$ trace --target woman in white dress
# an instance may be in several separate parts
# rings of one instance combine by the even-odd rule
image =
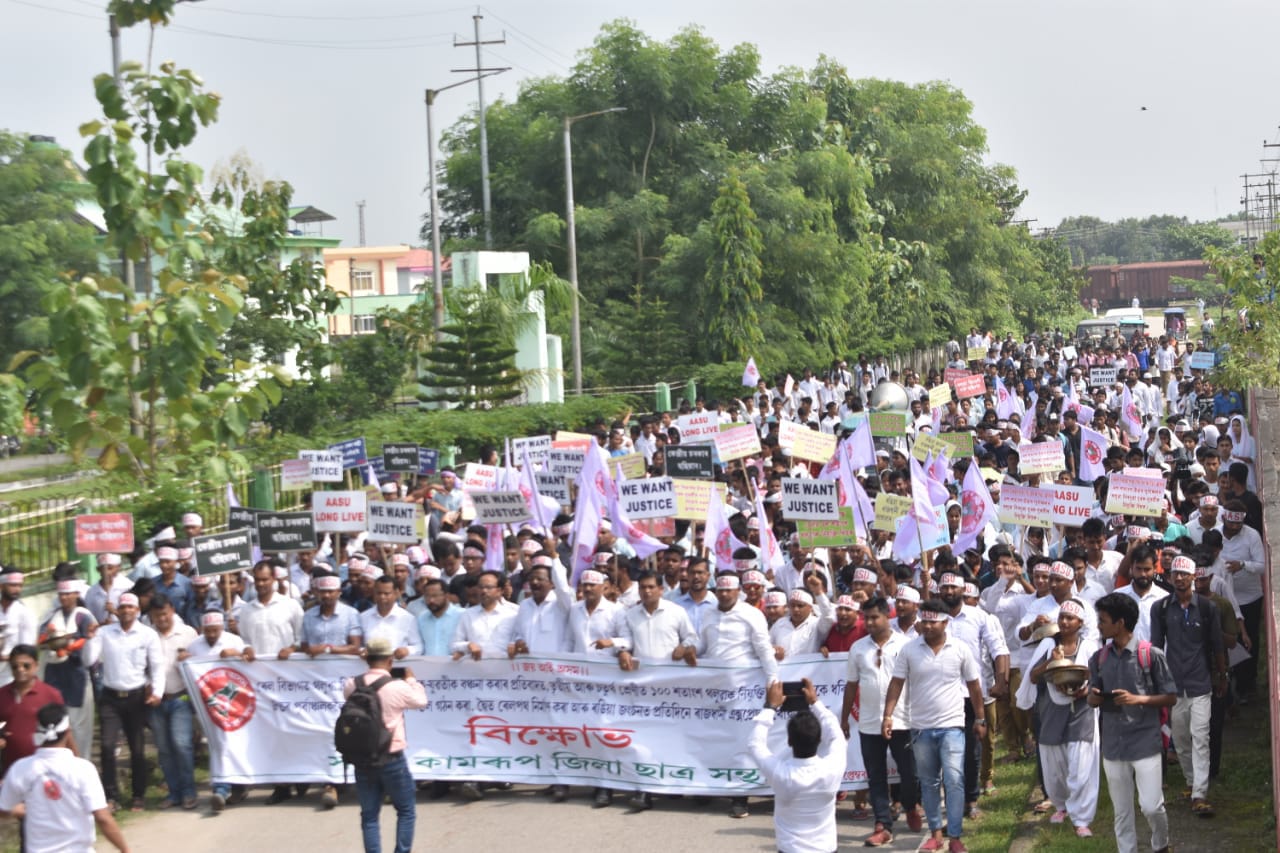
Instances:
[[[1256,444],[1249,433],[1243,415],[1233,415],[1230,421],[1228,432],[1233,442],[1230,462],[1240,462],[1246,465],[1248,469],[1248,475],[1247,488],[1252,492],[1257,492],[1255,459],[1256,455]]]

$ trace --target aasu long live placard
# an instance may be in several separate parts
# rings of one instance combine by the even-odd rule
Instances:
[[[782,478],[782,510],[784,518],[790,521],[806,520],[821,521],[838,521],[840,517],[840,507],[838,501],[839,483],[835,480],[792,478]]]

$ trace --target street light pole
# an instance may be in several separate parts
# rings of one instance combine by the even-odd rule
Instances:
[[[430,205],[433,294],[433,323],[436,341],[443,340],[444,310],[444,303],[438,201],[438,190],[435,163],[435,149],[432,110],[436,97],[443,91],[474,82],[485,77],[500,73],[502,70],[493,70],[473,78],[461,81],[436,89],[425,89],[425,96],[428,148],[429,189]]]
[[[569,281],[572,289],[571,335],[574,373],[574,388],[577,395],[582,394],[582,364],[580,314],[576,244],[575,206],[573,184],[571,129],[573,123],[579,120],[609,113],[626,111],[627,107],[613,107],[606,109],[573,116],[565,116],[563,126],[563,136],[565,163],[567,240]]]

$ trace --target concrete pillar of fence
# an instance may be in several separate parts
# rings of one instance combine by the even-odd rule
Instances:
[[[250,493],[248,506],[260,509],[275,510],[273,480],[271,472],[265,469],[259,469],[254,472],[249,484]]]
[[[696,379],[690,378],[685,389],[685,398],[691,406],[695,404],[697,400],[697,388]]]
[[[655,384],[655,397],[654,412],[664,412],[671,411],[671,396],[669,383],[660,382]]]

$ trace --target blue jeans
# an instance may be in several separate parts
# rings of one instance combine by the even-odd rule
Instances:
[[[921,798],[930,832],[942,828],[940,811],[942,791],[945,785],[947,817],[946,834],[954,839],[962,835],[962,824],[965,804],[964,775],[965,733],[961,727],[913,730],[912,747],[915,759],[915,767],[921,786]]]
[[[361,811],[361,825],[365,853],[380,853],[379,817],[384,795],[389,797],[397,813],[395,853],[411,853],[416,819],[415,791],[416,787],[403,751],[391,755],[382,768],[367,770],[355,768],[355,784]]]
[[[168,799],[174,803],[181,803],[184,799],[195,798],[193,735],[193,710],[189,698],[185,696],[163,700],[161,704],[151,709],[150,723],[156,743],[161,770],[169,790]]]

